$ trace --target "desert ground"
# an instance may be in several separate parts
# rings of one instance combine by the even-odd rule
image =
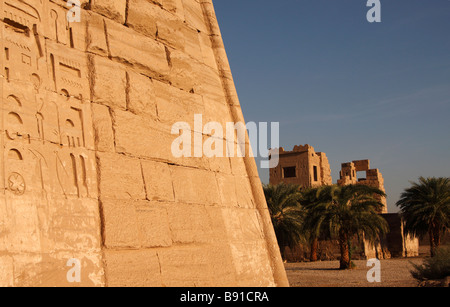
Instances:
[[[356,268],[348,271],[342,271],[338,270],[339,266],[339,261],[332,261],[308,263],[286,263],[285,265],[289,281],[291,287],[418,287],[417,281],[411,276],[410,272],[413,268],[412,263],[417,264],[422,264],[423,258],[410,258],[408,259],[390,259],[381,261],[381,283],[368,283],[366,275],[371,268],[366,266],[367,261],[354,261]]]

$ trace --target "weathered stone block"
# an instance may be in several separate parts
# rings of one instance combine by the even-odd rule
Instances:
[[[192,27],[202,32],[209,33],[207,25],[204,18],[204,15],[202,7],[200,3],[196,1],[186,0],[182,0],[183,4],[185,18],[187,23]]]
[[[184,52],[192,58],[197,60],[198,62],[203,63],[204,59],[202,52],[201,45],[201,41],[200,34],[198,31],[187,26],[185,26],[182,30],[184,38]]]
[[[145,200],[146,198],[141,166],[139,159],[130,158],[120,154],[110,153],[99,153],[97,154],[98,164],[98,169],[100,176],[100,196],[103,198],[109,198],[121,200],[132,199],[140,200],[139,199]]]
[[[231,249],[233,257],[233,262],[236,268],[236,276],[239,281],[238,283],[240,287],[247,287],[251,285],[256,285],[259,287],[271,287],[275,286],[273,279],[273,271],[269,264],[267,249],[263,240],[259,242],[245,243],[246,242],[234,243],[231,244]]]
[[[0,286],[3,287],[10,287],[14,286],[14,274],[13,276],[14,269],[13,258],[10,256],[1,256],[0,259]]]
[[[245,173],[246,171],[246,167],[243,158],[240,158],[235,155],[233,156],[235,157],[230,157],[231,171],[233,175],[240,175]],[[235,148],[237,149],[238,144],[235,144]]]
[[[173,156],[171,152],[171,144],[175,138],[170,133],[169,127],[129,112],[123,111],[115,111],[115,123],[116,149],[118,152],[127,153],[139,157],[158,159],[165,161],[170,161]]]
[[[162,9],[160,13],[160,18],[158,18],[157,25],[158,32],[157,35],[157,39],[162,42],[166,45],[181,51],[185,50],[184,30],[186,27],[183,21],[176,16]]]
[[[227,123],[232,123],[234,127],[234,120],[230,112],[229,107],[224,103],[204,97],[204,107],[205,111],[204,113],[205,117],[204,122],[216,122],[220,123],[223,128],[223,134],[224,138],[226,137]],[[220,112],[221,116],[217,116]],[[234,140],[237,142],[237,139]]]
[[[179,50],[184,50],[184,44],[183,29],[185,28],[184,19],[182,19],[177,15],[162,8],[154,3],[144,0],[130,0],[129,4],[127,25],[139,32],[147,36],[157,39],[167,45]],[[176,8],[172,6],[172,9],[176,11]]]
[[[213,285],[218,286],[229,286],[236,283],[236,278],[234,270],[226,269],[233,266],[229,251],[224,245],[211,245],[207,247],[198,246],[188,247],[182,247],[175,249],[165,249],[158,252],[161,265],[161,275],[163,285],[170,287],[209,286]],[[216,261],[209,261],[214,258]]]
[[[107,105],[113,108],[126,109],[126,89],[127,83],[126,72],[121,65],[112,61],[107,58],[97,56],[94,57],[95,69],[93,88],[93,102]]]
[[[219,189],[221,198],[222,204],[226,206],[233,206],[231,207],[237,206],[238,202],[236,190],[236,184],[235,177],[232,175],[220,174],[216,174]]]
[[[200,64],[195,71],[195,75],[198,81],[198,82],[194,90],[198,94],[202,95],[206,99],[211,100],[225,104],[227,103],[227,99],[224,92],[224,88],[218,72],[218,71],[204,64]]]
[[[204,170],[172,166],[171,169],[173,181],[175,197],[176,201],[187,203],[208,204],[206,205],[220,204],[221,202],[216,180],[214,173]]]
[[[146,76],[131,71],[128,72],[127,103],[127,109],[137,115],[149,116],[154,119],[156,119],[158,115],[157,105],[154,82]]]
[[[92,110],[92,114],[94,133],[95,142],[96,150],[106,152],[115,152],[114,140],[114,136],[112,123],[110,111],[108,107],[103,105],[93,103],[91,104]]]
[[[168,165],[164,163],[155,162],[151,161],[145,161],[141,161],[147,196],[148,200],[167,201],[174,201],[174,196],[171,173]]]
[[[182,0],[158,0],[158,3],[162,4],[163,8],[175,14],[182,20],[184,20],[184,13]]]
[[[193,131],[194,128],[194,114],[204,114],[204,107],[202,97],[196,94],[187,92],[165,83],[154,80],[153,83],[155,93],[159,119],[163,122],[171,126],[178,122],[187,122]]]
[[[122,25],[107,20],[106,24],[107,34],[109,44],[110,56],[118,60],[131,65],[151,77],[155,76],[159,77],[167,75],[169,71],[169,65],[167,60],[166,49],[164,45],[149,37],[140,34]]]
[[[168,208],[168,212],[170,227],[174,242],[183,244],[198,243],[204,243],[213,242],[219,237],[221,232],[216,230],[214,225],[208,214],[206,207],[201,205],[185,205],[181,206]]]
[[[158,12],[162,10],[158,5],[146,0],[129,0],[128,9],[127,25],[131,28],[143,34],[156,39],[157,34],[158,30],[157,25],[157,20]]]
[[[104,239],[106,247],[111,248],[133,248],[166,247],[172,245],[171,233],[166,209],[158,203],[152,203],[144,201],[130,201],[106,199],[102,201],[103,216],[105,220]]]
[[[107,264],[106,269],[106,273],[108,277],[108,286],[113,287],[159,287],[162,285],[161,280],[160,264],[156,252],[151,250],[108,251],[106,249],[105,254],[105,260]]]
[[[57,250],[61,251],[82,253],[87,250],[93,253],[100,253],[101,246],[100,233],[100,216],[98,203],[98,199],[61,199],[55,201],[53,205],[50,209],[51,210],[49,226],[46,235],[55,241],[54,245],[47,250],[43,247],[43,251],[51,253]]]
[[[201,158],[186,157],[176,158],[172,151],[172,145],[178,136],[171,134],[172,122],[170,125],[162,122],[154,121],[148,118],[136,115],[130,112],[120,111],[115,111],[114,121],[116,145],[116,151],[147,159],[157,160],[176,164],[194,167],[200,167],[204,169],[208,169],[208,160]],[[192,149],[193,153],[194,143],[191,143]]]
[[[209,165],[209,169],[214,172],[219,173],[227,174],[231,174],[231,166],[230,161],[226,153],[226,141],[224,140],[220,140],[221,144],[223,142],[224,150],[223,156],[210,158],[208,159]]]
[[[200,80],[196,77],[200,70],[199,64],[185,53],[181,51],[177,50],[170,50],[170,59],[171,63],[170,78],[171,83],[175,86],[186,91],[191,92],[195,91],[196,88],[200,86]]]
[[[86,50],[89,52],[98,54],[102,56],[108,56],[108,47],[106,39],[105,26],[103,17],[92,12],[87,20],[87,24],[86,33],[87,31],[86,40]]]
[[[172,233],[169,224],[167,209],[160,205],[160,203],[139,203],[137,209],[137,223],[138,227],[140,244],[143,248],[158,247],[168,247],[172,245]]]
[[[263,233],[261,232],[259,218],[257,213],[253,209],[249,209],[240,207],[236,207],[234,208],[230,207],[222,209],[223,218],[227,232],[231,233],[230,238],[231,242],[258,242],[264,239]]]
[[[237,176],[235,177],[236,183],[236,190],[238,203],[240,207],[247,208],[255,208],[255,204],[251,195],[252,195],[252,189],[250,183],[249,178],[245,176]]]
[[[204,63],[209,66],[215,70],[218,70],[217,65],[216,58],[212,44],[210,36],[204,33],[199,33],[198,37],[199,37],[200,48],[201,50],[201,55]]]
[[[112,19],[122,24],[125,22],[127,0],[116,0],[112,1],[108,0],[91,0],[91,9],[96,12],[107,17]]]
[[[104,243],[107,248],[140,248],[139,234],[138,230],[136,209],[133,203],[128,201],[104,199],[102,201],[102,205],[104,221]]]

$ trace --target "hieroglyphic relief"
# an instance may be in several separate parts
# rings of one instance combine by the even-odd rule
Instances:
[[[94,141],[87,141],[85,130],[86,118],[90,118],[90,110],[84,101],[88,96],[89,90],[84,55],[76,50],[61,49],[59,44],[70,45],[71,32],[65,17],[65,9],[52,2],[35,0],[27,3],[19,0],[5,0],[3,4],[3,27],[2,31],[4,56],[3,58],[6,84],[3,90],[2,119],[6,136],[5,146],[12,142],[20,142],[26,140],[33,151],[40,152],[33,143],[38,140],[42,146],[47,142],[69,148],[88,148]],[[57,180],[64,196],[71,195],[87,195],[87,193],[72,193],[72,184],[64,184],[66,177],[74,178],[75,174],[87,172],[76,170],[85,168],[87,153],[75,153],[70,153],[62,154],[57,149],[51,158],[43,154],[37,155],[39,162],[44,157],[55,161],[55,172],[60,179]],[[78,191],[78,185],[84,186],[86,180],[81,176],[81,184],[72,180]],[[51,23],[41,23],[43,16],[50,17]]]
[[[8,80],[20,80],[24,81],[29,80],[32,75],[39,76],[44,72],[39,71],[39,62],[43,57],[42,40],[38,33],[41,22],[42,10],[38,6],[34,6],[27,2],[16,0],[9,0],[4,2],[2,11],[3,29],[4,74]],[[38,1],[30,1],[33,2],[40,2]]]
[[[72,97],[68,97],[48,91],[43,95],[34,94],[33,84],[15,84],[12,80],[3,85],[3,93],[2,120],[4,128],[4,148],[12,150],[22,157],[21,162],[28,156],[24,151],[33,153],[30,158],[40,165],[48,165],[50,168],[46,175],[42,170],[39,177],[48,183],[41,182],[40,186],[52,185],[60,189],[54,187],[50,189],[54,195],[85,197],[91,197],[87,190],[88,180],[94,181],[96,176],[89,161],[92,157],[92,133],[89,133],[90,121],[90,105]],[[10,169],[13,164],[9,163],[5,168]],[[48,152],[47,148],[52,148],[52,152]],[[5,151],[6,156],[11,154]],[[10,172],[19,172],[17,169]]]
[[[90,105],[86,55],[75,47],[74,31],[66,18],[67,9],[60,4],[42,0],[0,0],[0,43],[1,59],[0,128],[2,153],[0,160],[0,226],[0,252],[21,252],[58,253],[58,257],[65,253],[61,250],[81,248],[94,251],[99,245],[98,231],[97,180]]]
[[[198,111],[204,105],[210,105],[206,115],[212,120],[243,121],[211,0],[155,1],[140,0],[80,1],[80,7],[69,10],[72,0],[0,0],[0,148],[0,285],[47,285],[66,286],[67,260],[77,258],[82,264],[82,285],[93,285],[180,286],[209,285],[268,286],[288,284],[254,162],[243,158],[219,161],[203,157],[192,161],[176,159],[171,155],[170,121],[190,120],[192,113],[183,101],[194,101]],[[79,11],[79,22],[66,20],[67,13]],[[253,228],[229,227],[250,224]]]

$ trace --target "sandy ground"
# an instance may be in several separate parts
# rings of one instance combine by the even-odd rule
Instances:
[[[345,271],[338,270],[340,262],[336,261],[307,263],[286,263],[285,265],[288,277],[291,287],[417,287],[418,283],[412,277],[410,272],[413,268],[411,262],[415,264],[422,264],[423,259],[419,258],[411,258],[409,259],[393,259],[381,261],[381,283],[369,283],[367,280],[367,273],[371,268],[366,266],[368,261],[354,261],[357,267],[353,270]]]

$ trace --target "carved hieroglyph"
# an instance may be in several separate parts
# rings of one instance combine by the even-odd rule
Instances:
[[[1,97],[0,118],[1,147],[0,164],[0,286],[276,286],[286,286],[287,281],[254,161],[250,158],[174,158],[171,153],[171,126],[177,121],[191,122],[195,114],[203,114],[207,121],[236,122],[243,120],[211,0],[103,0],[81,1],[80,22],[68,22],[67,15],[70,8],[64,0],[0,0]],[[68,277],[72,258],[80,261],[80,283]]]
[[[74,257],[81,261],[83,285],[101,285],[103,281],[103,269],[101,265],[101,239],[99,235],[100,215],[98,208],[98,192],[89,86],[85,52],[69,47],[72,30],[66,22],[65,9],[56,3],[44,1],[25,1],[12,0],[1,2],[1,64],[2,68],[1,89],[1,177],[2,191],[0,198],[0,285],[12,286],[69,285],[66,276],[68,269],[66,262]]]

